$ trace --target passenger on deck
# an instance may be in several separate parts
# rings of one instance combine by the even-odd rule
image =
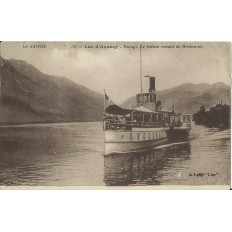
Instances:
[[[182,125],[182,123],[179,118],[177,122],[177,127],[181,127]]]

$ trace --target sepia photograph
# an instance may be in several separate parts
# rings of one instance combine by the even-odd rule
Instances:
[[[230,42],[9,42],[0,42],[0,189],[64,189],[198,189],[230,189],[231,171],[231,92]]]

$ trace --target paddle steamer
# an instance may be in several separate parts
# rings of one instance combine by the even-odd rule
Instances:
[[[104,113],[103,124],[105,148],[105,155],[124,152],[137,151],[160,145],[165,143],[169,140],[176,138],[184,137],[189,135],[191,128],[191,116],[186,114],[182,114],[174,112],[174,103],[171,111],[162,110],[161,101],[156,99],[155,77],[145,76],[149,78],[149,82],[150,84],[148,92],[142,92],[142,77],[141,80],[141,93],[136,95],[136,107],[132,108],[128,108],[117,105],[112,101],[106,93],[104,99]]]

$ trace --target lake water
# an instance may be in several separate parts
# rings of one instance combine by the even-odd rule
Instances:
[[[211,129],[201,126],[193,126],[189,141],[169,144],[144,152],[137,153],[117,154],[105,157],[104,154],[102,123],[97,122],[95,123],[72,123],[8,126],[0,126],[0,186],[124,186],[157,185],[230,185],[230,130],[220,131],[216,129]]]

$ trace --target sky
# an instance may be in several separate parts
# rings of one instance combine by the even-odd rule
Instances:
[[[51,75],[62,76],[70,79],[75,82],[99,93],[103,93],[104,88],[114,102],[120,104],[128,98],[140,92],[140,45],[142,45],[141,51],[142,75],[156,76],[156,89],[159,90],[167,89],[185,83],[207,83],[212,84],[218,82],[223,82],[229,85],[230,73],[230,48],[228,43],[204,42],[151,42],[135,43],[123,42],[119,43],[109,42],[92,42],[88,43],[82,42],[3,42],[1,45],[1,56],[5,59],[14,59],[26,61],[34,66],[42,72]],[[148,85],[148,79],[143,77],[143,91],[147,91]],[[199,46],[197,47],[182,47],[185,46]],[[106,46],[111,47],[101,47],[101,45]]]

